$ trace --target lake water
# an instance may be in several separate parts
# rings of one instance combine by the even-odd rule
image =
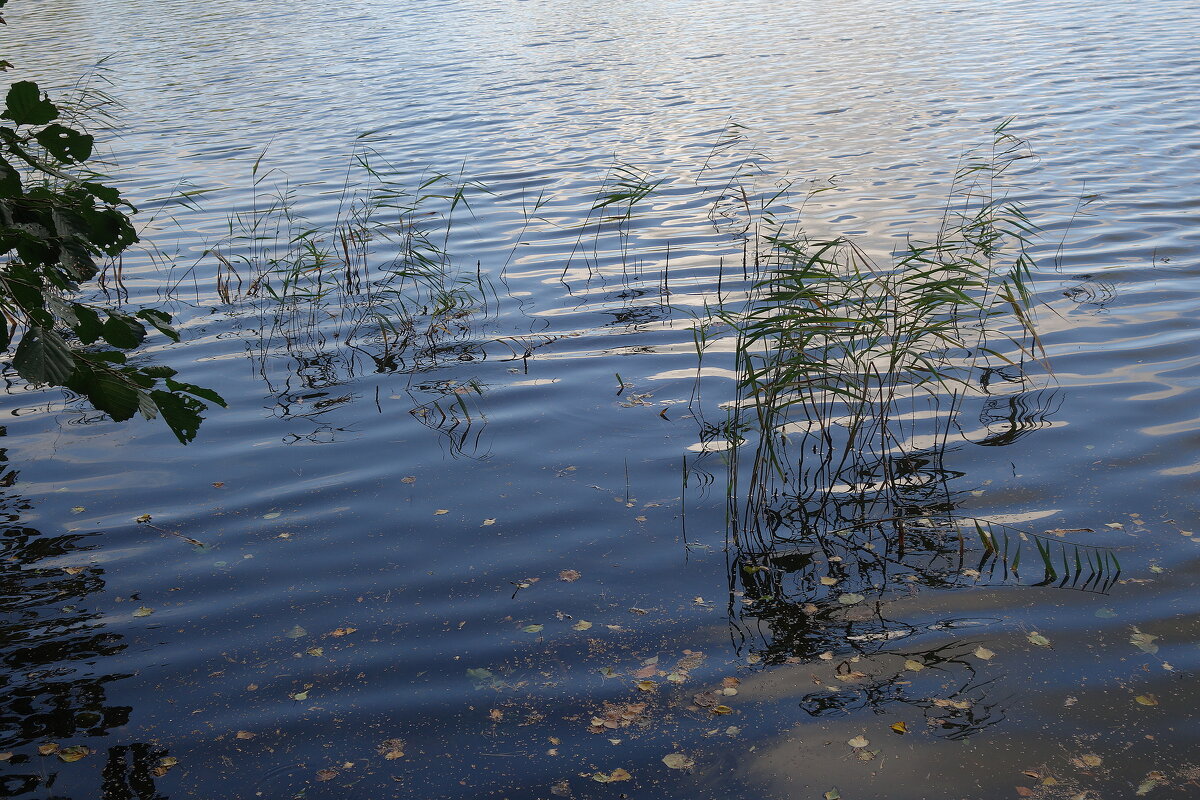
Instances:
[[[66,87],[97,64],[120,108],[104,141],[156,255],[130,257],[108,294],[176,313],[185,342],[148,351],[226,397],[186,448],[158,421],[114,424],[82,404],[11,381],[0,403],[4,449],[0,651],[0,795],[24,798],[822,798],[1200,797],[1199,537],[1200,389],[1200,5],[1190,2],[824,3],[238,2],[16,0],[6,11],[3,55],[45,86]],[[731,342],[719,326],[698,370],[695,322],[718,297],[738,292],[753,204],[791,186],[774,204],[818,235],[848,235],[876,255],[937,226],[960,157],[1008,116],[1039,157],[1021,164],[1014,192],[1044,228],[1033,285],[1049,375],[991,374],[996,389],[969,397],[939,455],[942,506],[917,509],[991,519],[1116,555],[1120,575],[1083,587],[962,569],[914,578],[912,565],[845,578],[830,553],[803,539],[774,562],[731,546],[720,423],[735,392]],[[326,228],[364,185],[355,152],[408,188],[469,186],[445,231],[446,200],[430,199],[406,219],[448,252],[470,309],[401,347],[356,328],[371,302],[337,292],[288,310],[219,291],[213,247],[246,256],[228,217],[289,191],[294,212]],[[622,164],[657,185],[625,223],[599,225],[592,205]],[[38,750],[50,743],[93,751],[72,764]],[[973,531],[963,544],[972,565],[983,555]]]

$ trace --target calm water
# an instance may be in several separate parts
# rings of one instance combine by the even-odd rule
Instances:
[[[1200,250],[1200,6],[1187,2],[653,4],[160,2],[16,1],[3,34],[4,56],[47,85],[68,85],[102,57],[119,110],[111,155],[160,258],[131,258],[123,276],[130,301],[166,305],[182,319],[185,342],[155,355],[230,400],[184,448],[158,423],[114,424],[79,404],[14,384],[0,401],[4,439],[0,712],[0,794],[24,798],[821,798],[946,798],[1200,796],[1196,673],[1200,666],[1200,523],[1197,519]],[[952,507],[1113,550],[1123,571],[1104,592],[1000,580],[882,581],[863,605],[846,604],[798,563],[779,563],[787,594],[763,601],[727,543],[722,456],[699,453],[734,393],[728,341],[714,343],[698,376],[692,322],[742,268],[742,197],[770,197],[779,186],[834,186],[802,207],[806,229],[853,235],[874,253],[936,223],[960,154],[1008,115],[1041,159],[1020,172],[1020,195],[1047,229],[1035,289],[1053,378],[968,401],[943,456]],[[488,298],[431,346],[414,346],[390,362],[345,345],[349,317],[334,301],[277,327],[259,304],[222,300],[207,247],[220,241],[234,210],[258,200],[289,185],[298,210],[324,225],[336,215],[354,146],[368,146],[411,186],[437,171],[480,183],[451,232],[455,264]],[[662,183],[622,234],[581,227],[613,164],[632,164]],[[73,764],[37,752],[44,744],[87,745],[94,752]],[[197,208],[159,202],[181,186],[205,190]],[[141,515],[206,544],[203,549],[134,522]],[[675,752],[695,764],[672,770],[660,759]],[[1080,197],[1102,197],[1074,215]]]

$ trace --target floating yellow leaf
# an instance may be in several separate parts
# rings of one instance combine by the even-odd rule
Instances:
[[[51,755],[59,751],[60,747],[57,743],[44,743],[46,744],[39,745],[37,749],[39,754],[44,756],[47,755]]]
[[[597,772],[592,774],[592,779],[601,783],[609,783],[613,782],[626,781],[631,779],[631,774],[623,768],[618,768],[609,773]]]
[[[661,760],[669,769],[683,770],[692,768],[695,763],[693,759],[684,754],[678,753],[674,753],[664,756]]]
[[[395,760],[404,757],[405,742],[402,739],[396,738],[384,740],[376,749],[386,760]]]
[[[1136,702],[1144,706],[1155,706],[1159,705],[1159,701],[1154,694],[1148,693],[1146,694],[1139,695],[1134,698]]]
[[[1147,634],[1140,632],[1135,626],[1129,642],[1144,652],[1150,654],[1156,654],[1160,648],[1153,642],[1159,637],[1156,635]]]
[[[922,671],[926,666],[921,662],[914,659],[907,659],[904,664],[905,669],[912,671]]]
[[[149,514],[142,514],[135,518],[135,522],[141,524],[149,523],[152,519],[152,516]]]
[[[821,585],[830,586],[836,585],[839,581],[838,579],[833,577],[828,576],[824,576],[820,578]]]
[[[978,658],[986,661],[991,659],[995,656],[994,652],[983,646],[978,646],[974,652],[974,655]]]
[[[343,637],[351,634],[357,631],[357,628],[351,627],[345,627],[333,630],[330,635],[336,637]]]
[[[590,622],[585,620],[579,620],[572,626],[574,630],[579,631],[584,631],[590,629],[594,625]]]
[[[309,647],[306,651],[306,654],[312,656],[319,657],[323,656],[323,647],[318,646]]]
[[[75,575],[80,573],[84,571],[85,567],[63,567],[62,569],[66,574],[71,575]]]
[[[57,755],[63,761],[68,763],[77,761],[87,756],[92,752],[90,748],[84,745],[75,745],[58,750]]]
[[[523,627],[521,630],[527,633],[537,633],[541,632],[544,628],[544,624],[530,624]]]
[[[712,713],[719,715],[725,715],[730,714],[734,711],[732,708],[726,705],[721,704],[715,706],[711,708]]]
[[[838,790],[835,788],[825,792],[823,796],[825,800],[841,800],[841,796]]]
[[[434,515],[444,515],[449,513],[449,510],[445,509],[439,509],[435,510]]]
[[[239,731],[235,734],[235,738],[241,740],[246,740],[254,738],[256,734],[252,732],[246,731]]]
[[[889,726],[892,730],[898,734],[904,734],[908,731],[906,723],[903,721],[899,721],[894,723]]]
[[[308,690],[302,690],[302,691],[289,694],[290,698],[296,701],[302,701],[308,699]]]
[[[1033,644],[1040,646],[1046,647],[1051,645],[1050,639],[1035,631],[1027,635],[1027,640]]]
[[[150,615],[154,613],[154,609],[149,607],[143,606],[135,610],[132,615],[135,617],[145,617]]]
[[[869,741],[863,735],[858,735],[847,741],[848,745],[856,749],[865,747],[869,745]]]
[[[488,518],[484,519],[481,526],[490,526],[496,523],[496,518]]]
[[[649,692],[653,691],[657,688],[657,684],[653,681],[649,680],[642,680],[635,684],[636,688],[642,691]]]
[[[853,605],[861,602],[866,599],[864,595],[856,593],[847,593],[839,596],[837,601],[841,604],[846,605]]]

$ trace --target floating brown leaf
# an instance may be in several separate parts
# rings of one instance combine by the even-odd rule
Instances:
[[[58,757],[63,761],[69,763],[77,761],[91,754],[91,749],[84,745],[76,745],[60,749],[57,752]]]
[[[689,769],[693,767],[695,763],[693,759],[682,753],[672,753],[665,756],[660,760],[670,769],[683,770]]]
[[[582,577],[579,571],[572,569],[567,569],[559,572],[558,576],[558,580],[565,582],[573,582],[578,580]]]
[[[404,753],[405,744],[404,740],[397,738],[393,738],[384,741],[377,746],[377,752],[387,760],[395,760],[404,757]]]
[[[333,769],[321,769],[316,774],[316,779],[320,782],[330,781],[337,777],[339,773]]]

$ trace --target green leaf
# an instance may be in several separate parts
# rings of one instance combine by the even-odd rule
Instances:
[[[75,368],[74,360],[71,351],[59,335],[52,330],[39,326],[31,326],[24,335],[14,354],[13,365],[22,378],[32,384],[42,384],[65,385]]]
[[[57,118],[59,114],[57,107],[41,93],[36,83],[29,81],[19,81],[10,87],[6,100],[6,107],[2,116],[18,125],[43,125]]]
[[[81,186],[98,199],[107,204],[111,205],[115,205],[121,201],[119,190],[98,183],[90,182],[82,182]]]
[[[213,390],[187,383],[179,382],[172,380],[169,377],[165,382],[168,389],[174,392],[184,392],[206,400],[222,407],[227,407],[227,403],[222,396]]]
[[[132,318],[126,315],[107,311],[109,318],[103,323],[101,335],[106,342],[115,347],[126,349],[138,348],[146,336],[146,328]]]
[[[81,370],[71,382],[70,388],[86,396],[94,407],[108,414],[115,421],[121,422],[130,419],[139,409],[138,390],[124,375],[106,370],[95,370],[89,367]]]
[[[66,162],[81,162],[87,160],[92,154],[95,139],[90,135],[80,133],[57,123],[53,123],[38,131],[34,137],[39,144],[58,160]]]
[[[73,328],[74,332],[85,345],[93,344],[101,335],[103,326],[97,311],[90,306],[76,303],[72,306],[79,323]]]
[[[20,175],[16,169],[4,158],[0,156],[0,197],[8,198],[21,196],[22,188]]]
[[[170,325],[172,318],[169,314],[155,309],[143,309],[136,312],[135,316],[148,322],[160,332],[175,342],[180,342],[180,337],[176,330]]]
[[[186,444],[191,442],[195,437],[202,419],[201,413],[205,408],[198,400],[182,395],[160,390],[156,390],[150,393],[153,400],[164,420],[180,442]]]

